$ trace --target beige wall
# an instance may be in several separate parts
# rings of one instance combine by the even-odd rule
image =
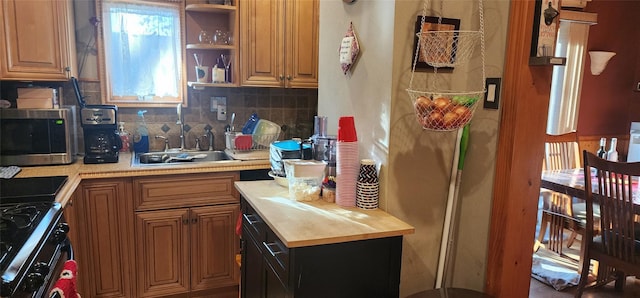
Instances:
[[[345,115],[355,115],[361,158],[374,158],[380,166],[381,186],[381,208],[415,226],[417,232],[404,240],[401,285],[401,297],[434,287],[452,164],[456,138],[456,132],[435,132],[423,130],[416,121],[412,106],[405,89],[409,87],[415,18],[423,11],[423,1],[377,0],[358,1],[350,5],[338,0],[322,0],[320,11],[320,79],[318,97],[318,114],[329,116],[331,133],[336,133],[338,117]],[[484,285],[489,223],[499,110],[483,110],[481,105],[475,113],[472,123],[469,148],[460,190],[459,236],[456,243],[453,286],[482,290]],[[502,76],[509,1],[485,1],[486,77],[498,77]],[[350,75],[343,75],[340,68],[337,50],[341,39],[348,27],[352,21],[361,47],[359,59]],[[443,16],[462,19],[462,30],[479,30],[478,1],[445,1]],[[457,67],[453,74],[443,76],[458,88],[467,88],[470,81],[481,76],[481,55],[476,55],[467,67]],[[414,76],[413,88],[419,88],[427,77],[422,74]],[[440,11],[440,2],[436,2],[427,13]]]

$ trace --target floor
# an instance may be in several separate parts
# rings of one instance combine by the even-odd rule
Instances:
[[[640,297],[640,279],[636,279],[635,277],[628,277],[627,280],[626,285],[623,292],[618,292],[614,291],[613,282],[605,286],[593,289],[586,289],[583,293],[582,298],[597,298]],[[572,287],[562,291],[557,291],[553,288],[532,278],[531,281],[529,296],[531,298],[565,298],[574,297],[575,292],[577,287]]]
[[[614,282],[598,288],[587,288],[583,293],[582,297],[587,298],[602,298],[635,297],[640,297],[640,277],[628,277],[626,283],[625,287],[623,292],[616,292],[614,288]],[[570,287],[562,291],[557,291],[552,287],[533,278],[531,278],[529,297],[532,298],[565,298],[574,297],[577,287]],[[580,244],[579,237],[578,238],[568,251],[579,251]],[[540,227],[538,222],[536,229],[536,237]],[[565,232],[565,235],[569,235],[569,232]],[[538,215],[538,220],[540,217],[540,212]],[[543,245],[540,249],[545,249]]]

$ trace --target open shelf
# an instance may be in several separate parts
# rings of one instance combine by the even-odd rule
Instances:
[[[190,4],[185,6],[185,11],[202,12],[225,12],[236,11],[236,6],[230,5],[207,4]]]
[[[205,50],[235,50],[237,46],[233,45],[226,45],[206,44],[187,44],[185,49]]]
[[[196,90],[201,90],[207,87],[218,87],[227,88],[234,87],[238,87],[238,85],[233,83],[208,83],[192,82],[188,82],[188,86],[193,88]]]

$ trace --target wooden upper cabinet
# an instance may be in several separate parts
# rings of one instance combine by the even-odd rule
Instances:
[[[317,88],[318,80],[319,0],[281,0],[242,0],[240,4],[240,40],[241,86],[300,88]]]
[[[65,81],[72,76],[77,76],[75,42],[75,33],[73,15],[73,6],[71,0],[50,1],[32,0],[1,0],[0,18],[2,27],[0,31],[0,79],[7,80]]]
[[[287,17],[285,21],[285,40],[286,86],[292,88],[318,88],[318,62],[319,40],[319,1],[297,0],[288,0],[286,4]]]

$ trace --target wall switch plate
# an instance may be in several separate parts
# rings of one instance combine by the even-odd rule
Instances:
[[[225,97],[212,97],[210,98],[211,102],[211,112],[217,112],[217,120],[222,121],[226,121],[227,119],[227,98]]]
[[[500,88],[501,78],[486,78],[485,90],[485,97],[483,107],[486,109],[499,109],[499,102]]]
[[[218,102],[217,97],[211,97],[210,100],[210,112],[217,112],[217,110]]]

